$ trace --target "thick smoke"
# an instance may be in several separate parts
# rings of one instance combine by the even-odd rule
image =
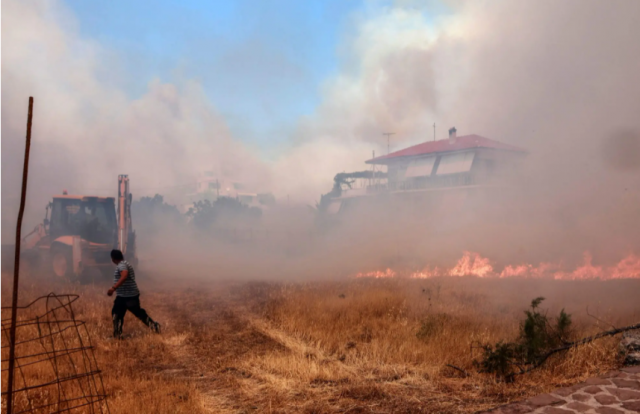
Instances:
[[[382,221],[368,221],[380,234],[397,229],[402,250],[435,259],[442,255],[460,254],[462,248],[478,250],[503,261],[579,259],[584,250],[594,251],[596,260],[616,260],[637,248],[640,239],[638,147],[640,143],[640,83],[636,81],[640,66],[640,30],[636,22],[640,15],[640,4],[624,1],[605,3],[596,1],[536,2],[514,1],[450,2],[450,13],[432,23],[427,20],[428,7],[416,2],[398,2],[395,7],[362,19],[353,46],[356,64],[332,83],[314,128],[348,132],[362,139],[380,142],[382,131],[394,131],[394,148],[431,139],[433,121],[437,122],[438,139],[445,138],[448,127],[456,125],[459,135],[474,133],[529,149],[530,154],[523,176],[513,183],[519,190],[512,197],[473,206],[474,213],[448,221],[438,217],[432,227],[423,227],[429,234],[409,238],[417,226],[390,211]],[[383,226],[392,216],[405,226]],[[324,120],[337,119],[340,112],[347,114],[338,125]],[[381,242],[380,251],[399,244]]]
[[[117,87],[118,83],[109,72],[118,68],[117,59],[94,42],[81,38],[74,29],[75,23],[61,3],[48,1],[32,2],[10,1],[3,5],[2,128],[2,151],[3,239],[12,233],[17,209],[26,120],[27,97],[31,95],[35,97],[33,141],[28,199],[28,218],[34,221],[44,212],[44,205],[51,196],[67,189],[70,193],[114,195],[118,173],[129,173],[136,190],[167,188],[192,182],[198,171],[213,169],[221,178],[233,174],[235,179],[247,182],[259,182],[270,174],[252,151],[233,139],[223,120],[208,103],[198,83],[184,79],[175,85],[152,80],[143,96],[133,97]]]
[[[139,194],[153,194],[157,189],[191,182],[199,170],[210,169],[274,191],[284,210],[284,199],[311,204],[330,189],[335,172],[362,170],[372,151],[387,152],[382,132],[393,132],[391,151],[432,138],[434,122],[438,139],[445,138],[448,127],[457,126],[460,135],[474,133],[528,149],[530,154],[522,177],[514,177],[517,190],[499,202],[479,201],[470,215],[444,218],[408,211],[389,211],[382,206],[349,219],[338,233],[326,235],[305,254],[262,252],[263,261],[246,268],[245,251],[235,257],[221,247],[215,257],[203,252],[199,261],[236,257],[221,267],[250,273],[267,268],[298,275],[329,261],[332,265],[321,270],[334,273],[361,266],[388,264],[394,258],[419,267],[428,261],[451,260],[468,248],[505,262],[578,258],[585,249],[593,252],[595,260],[618,260],[640,244],[640,153],[640,82],[636,81],[640,68],[640,3],[621,0],[505,1],[452,1],[433,18],[434,2],[399,1],[383,10],[372,4],[350,19],[353,25],[341,46],[342,69],[322,86],[322,101],[315,113],[299,121],[288,146],[273,163],[261,161],[259,154],[235,140],[196,82],[186,79],[170,84],[153,81],[141,97],[131,97],[118,81],[117,51],[109,51],[77,34],[72,17],[60,2],[7,2],[3,3],[2,241],[11,240],[15,218],[28,95],[37,97],[28,216],[33,222],[50,196],[65,188],[73,192],[112,193],[117,173],[129,173]],[[279,228],[307,232],[314,220],[308,217],[294,222],[278,222]]]

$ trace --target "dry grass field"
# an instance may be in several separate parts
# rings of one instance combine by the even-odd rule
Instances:
[[[514,384],[505,384],[475,370],[472,360],[480,355],[474,344],[515,339],[524,310],[536,295],[548,298],[542,305],[552,316],[564,307],[573,317],[576,338],[610,328],[606,323],[620,326],[640,321],[639,280],[599,281],[550,281],[515,279],[439,278],[420,280],[392,279],[357,279],[298,283],[140,280],[142,306],[164,326],[162,335],[151,334],[130,313],[125,320],[125,340],[111,341],[110,307],[113,299],[105,295],[109,284],[84,286],[38,282],[25,277],[21,292],[21,303],[48,292],[81,294],[75,305],[77,318],[87,320],[113,413],[303,413],[388,413],[392,412],[471,413],[583,380],[588,377],[618,367],[617,338],[609,338],[582,347],[550,361],[543,369],[518,378]],[[10,275],[3,275],[2,306],[10,303]],[[472,374],[466,377],[446,364],[459,366]],[[602,322],[587,315],[586,308]]]

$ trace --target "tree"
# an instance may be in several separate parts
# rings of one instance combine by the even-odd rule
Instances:
[[[202,231],[210,230],[213,225],[224,221],[243,222],[258,220],[261,216],[262,212],[260,208],[247,206],[243,204],[237,199],[229,197],[220,197],[213,201],[207,200],[197,201],[191,209],[187,212],[187,216],[192,218],[192,223],[195,228]]]
[[[167,226],[175,225],[179,226],[185,224],[184,216],[181,214],[176,206],[165,203],[162,195],[157,194],[153,197],[143,197],[132,203],[132,217],[135,229],[145,235],[150,236],[156,235],[159,231]]]

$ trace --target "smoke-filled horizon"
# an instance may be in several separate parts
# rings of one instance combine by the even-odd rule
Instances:
[[[443,257],[458,258],[463,250],[471,249],[500,260],[544,261],[592,251],[595,259],[615,261],[640,248],[640,69],[640,3],[628,1],[396,1],[382,7],[369,2],[351,13],[338,45],[338,68],[317,86],[319,102],[312,112],[283,127],[284,141],[268,152],[233,134],[230,122],[209,98],[199,78],[182,72],[172,82],[156,80],[137,86],[145,92],[137,96],[104,74],[117,70],[118,52],[80,34],[74,14],[62,1],[13,1],[3,2],[2,29],[2,243],[12,242],[17,211],[28,96],[35,96],[33,144],[25,229],[29,229],[43,217],[45,203],[64,188],[74,193],[113,195],[117,174],[129,173],[134,195],[163,194],[167,188],[192,182],[203,169],[275,194],[278,201],[313,205],[330,187],[337,172],[363,170],[372,150],[379,154],[387,151],[383,132],[393,132],[392,151],[433,138],[434,121],[438,140],[445,138],[448,127],[456,126],[459,135],[476,134],[528,149],[529,153],[524,171],[516,183],[521,190],[504,205],[479,204],[474,215],[434,222],[428,229],[413,225],[410,217],[397,212],[380,212],[351,221],[326,250],[318,249],[309,258],[336,261],[327,271],[336,272],[348,259],[357,265],[381,264],[391,248],[383,234],[392,234],[395,249],[405,249],[426,262]],[[302,272],[311,261],[299,259],[291,273]],[[391,218],[388,223],[371,222],[380,215]],[[270,257],[269,266],[281,266],[283,262]],[[241,70],[235,82],[243,82]]]

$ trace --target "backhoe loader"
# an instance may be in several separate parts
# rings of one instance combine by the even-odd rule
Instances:
[[[110,258],[110,251],[115,248],[121,250],[127,260],[135,266],[137,262],[135,241],[136,237],[132,227],[131,212],[132,195],[129,190],[129,179],[127,175],[118,175],[118,198],[81,195],[70,195],[65,191],[60,195],[53,196],[53,200],[46,206],[44,220],[22,240],[22,256],[31,264],[57,277],[71,281],[82,281],[97,270],[103,275],[112,276],[114,267]]]

